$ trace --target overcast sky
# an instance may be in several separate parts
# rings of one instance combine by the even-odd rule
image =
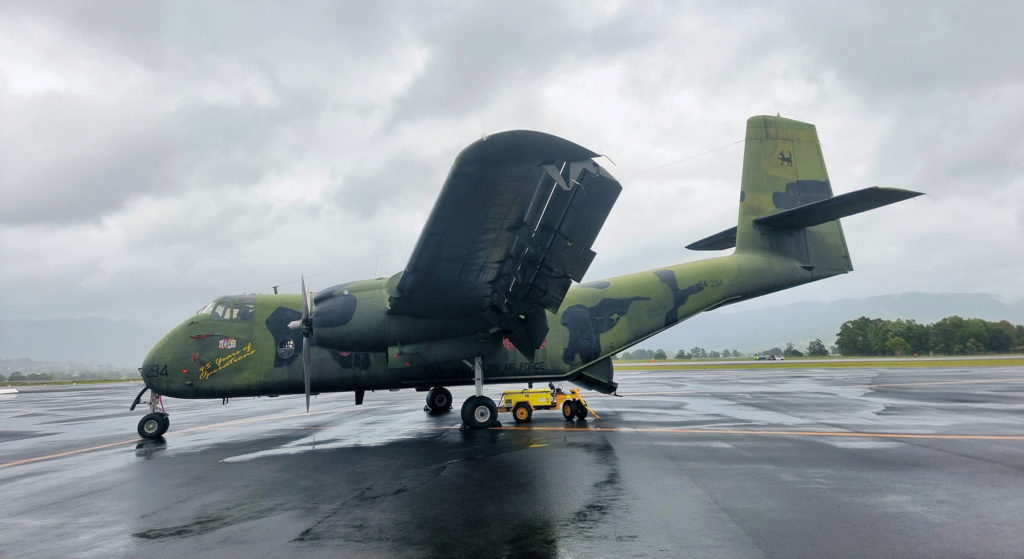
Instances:
[[[512,129],[535,129],[564,137],[611,158],[602,162],[625,188],[594,248],[598,253],[587,280],[708,257],[683,246],[735,224],[746,118],[775,113],[816,124],[835,193],[881,184],[925,191],[927,196],[843,220],[856,272],[761,299],[765,305],[902,292],[986,292],[1006,302],[1024,301],[1024,35],[1022,2],[558,2],[0,2],[0,318],[128,317],[171,327],[220,294],[298,290],[298,275],[305,272],[313,289],[402,269],[456,153],[483,134]]]

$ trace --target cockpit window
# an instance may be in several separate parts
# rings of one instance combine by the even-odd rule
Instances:
[[[250,320],[253,318],[255,310],[255,296],[233,296],[231,297],[222,297],[210,303],[200,311],[199,314],[206,314],[216,319],[244,321]]]

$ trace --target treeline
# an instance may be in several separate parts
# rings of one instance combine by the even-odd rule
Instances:
[[[1024,351],[1024,326],[1014,325],[1007,321],[991,322],[980,319],[965,319],[958,316],[947,317],[933,324],[920,324],[913,320],[887,320],[862,317],[843,323],[837,336],[836,344],[841,355],[871,355],[974,354],[1020,352]]]
[[[709,351],[699,347],[694,347],[688,352],[683,349],[677,351],[674,355],[673,359],[683,359],[720,358],[741,357],[741,354],[736,350],[725,349],[720,351],[714,350]],[[663,349],[652,350],[648,349],[636,349],[636,350],[624,352],[615,358],[627,359],[648,360],[661,360],[668,359],[668,353]]]
[[[96,380],[127,379],[138,378],[138,372],[127,370],[119,370],[117,371],[89,372],[82,372],[70,373],[66,372],[44,373],[24,373],[20,371],[16,371],[7,376],[0,374],[0,383],[11,382],[26,382],[31,383],[53,381],[75,381]]]
[[[825,356],[829,355],[829,351],[820,339],[815,339],[809,343],[805,351],[798,350],[792,342],[788,343],[785,349],[774,347],[757,353],[757,355],[769,355],[789,357],[802,357],[806,356],[817,357]],[[838,352],[838,348],[833,348],[833,353]]]

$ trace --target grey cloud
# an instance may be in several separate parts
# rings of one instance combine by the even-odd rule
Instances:
[[[396,106],[392,122],[454,116],[474,111],[497,98],[518,97],[527,105],[540,94],[547,80],[556,80],[585,61],[597,61],[625,55],[658,40],[662,30],[651,24],[655,16],[642,10],[631,11],[627,6],[611,16],[597,17],[586,2],[488,2],[466,4],[426,28],[421,37],[430,53],[427,63]],[[579,88],[586,89],[589,83],[578,83]]]
[[[948,0],[921,0],[895,3],[880,1],[829,3],[809,1],[745,4],[738,31],[748,35],[729,61],[741,74],[763,64],[776,54],[785,54],[791,63],[802,64],[803,68],[792,69],[816,78],[834,77],[850,87],[871,104],[885,106],[903,99],[905,95],[928,95],[936,90],[978,91],[998,82],[1004,82],[1008,73],[1023,77],[1024,72],[1017,59],[1024,46],[1018,23],[1024,15],[1024,5],[1010,1],[971,3]]]
[[[0,209],[0,219],[14,223],[50,223],[98,219],[136,196],[196,188],[213,189],[255,183],[269,174],[284,172],[289,165],[307,155],[329,150],[342,134],[318,138],[316,123],[343,130],[349,111],[370,112],[374,107],[356,107],[345,97],[347,88],[360,81],[360,73],[386,62],[387,53],[401,46],[403,21],[415,20],[417,8],[396,3],[319,3],[292,10],[273,3],[203,4],[202,10],[191,4],[88,4],[74,3],[10,5],[0,13],[16,18],[12,24],[45,24],[89,57],[99,57],[106,66],[130,61],[143,82],[123,91],[114,83],[109,96],[101,99],[72,92],[53,91],[43,95],[17,96],[0,91],[0,109],[7,131],[0,136],[0,189],[7,201]],[[239,72],[251,77],[271,100],[261,100],[234,82]],[[231,99],[226,103],[216,98],[222,89]],[[15,135],[15,129],[31,135]]]
[[[252,106],[214,107],[194,103],[163,112],[140,101],[131,106],[105,104],[97,106],[83,100],[50,94],[6,103],[7,122],[18,129],[33,131],[29,140],[5,135],[0,146],[0,192],[6,193],[6,203],[0,207],[0,219],[16,223],[30,223],[91,220],[123,206],[127,201],[139,195],[167,193],[197,187],[217,190],[223,187],[256,183],[271,170],[286,165],[297,149],[286,144],[296,130],[308,129],[317,109],[314,104],[297,99],[273,109]]]
[[[432,6],[406,2],[307,2],[300,5],[291,5],[268,1],[184,2],[160,3],[116,2],[88,3],[69,2],[26,2],[7,8],[10,15],[44,23],[67,35],[69,44],[87,43],[128,57],[145,67],[161,70],[194,64],[200,57],[216,55],[234,56],[249,60],[264,60],[323,71],[326,61],[345,55],[372,55],[391,47],[407,21],[413,21],[433,11]]]
[[[1024,48],[1015,28],[1023,9],[1009,3],[887,2],[827,3],[797,0],[765,3],[595,5],[588,2],[320,2],[295,5],[268,2],[160,3],[0,2],[0,39],[35,25],[44,31],[5,51],[5,60],[70,66],[67,89],[24,95],[0,82],[0,220],[3,232],[4,291],[23,294],[0,307],[9,316],[59,311],[68,315],[126,313],[174,322],[214,295],[266,287],[305,273],[321,285],[370,275],[378,242],[385,251],[413,244],[456,153],[483,132],[522,126],[556,133],[616,158],[610,171],[628,184],[600,238],[592,279],[700,256],[683,251],[682,244],[733,224],[742,146],[635,178],[636,173],[740,139],[744,118],[756,112],[794,109],[793,117],[819,123],[830,171],[844,169],[845,179],[927,190],[931,197],[851,220],[847,232],[859,271],[848,284],[831,283],[794,292],[797,299],[854,285],[866,295],[908,283],[924,290],[988,289],[988,284],[962,282],[957,263],[985,259],[972,242],[956,243],[948,223],[969,201],[984,209],[986,239],[1020,238],[1021,114],[1022,67],[1015,59]],[[991,291],[1019,298],[1020,285],[1003,281]],[[95,65],[110,83],[108,92],[88,75]],[[395,253],[381,272],[399,269],[407,254]],[[990,266],[1012,276],[1004,254]]]
[[[421,156],[408,150],[398,150],[373,164],[365,159],[356,165],[351,174],[334,182],[330,187],[332,201],[343,213],[362,219],[372,218],[379,213],[396,207],[429,209],[441,188],[445,175],[445,171],[452,161]]]

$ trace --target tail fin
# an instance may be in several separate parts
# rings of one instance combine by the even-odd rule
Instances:
[[[852,267],[841,225],[838,220],[822,224],[812,228],[784,229],[762,226],[754,221],[782,210],[790,210],[809,203],[818,202],[832,197],[832,191],[824,163],[816,130],[813,125],[779,117],[755,116],[747,121],[741,197],[736,239],[737,252],[749,250],[762,250],[794,258],[804,268],[833,275],[850,271]]]
[[[792,259],[818,279],[851,271],[852,266],[839,218],[916,196],[921,193],[898,189],[874,187],[835,197],[832,192],[814,125],[780,117],[756,116],[747,120],[747,127],[738,222],[736,227],[694,243],[687,248],[698,250],[715,250],[736,246],[737,252],[762,251]]]

